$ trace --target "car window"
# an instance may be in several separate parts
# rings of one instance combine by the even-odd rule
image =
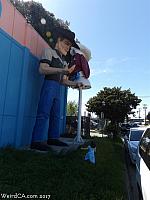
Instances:
[[[139,127],[139,125],[137,124],[132,124],[132,127]]]
[[[131,125],[129,124],[121,124],[121,127],[124,128],[131,128]]]
[[[145,130],[134,130],[132,131],[131,129],[130,140],[131,141],[140,141],[142,135],[144,131]]]
[[[144,134],[141,140],[139,148],[140,154],[143,159],[150,170],[150,128],[148,128]]]

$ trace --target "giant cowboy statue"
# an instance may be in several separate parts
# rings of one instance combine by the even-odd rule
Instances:
[[[37,113],[36,122],[33,131],[31,145],[31,149],[34,149],[42,151],[47,151],[51,150],[50,145],[63,146],[68,146],[67,144],[59,140],[60,135],[59,130],[59,125],[58,120],[60,116],[60,110],[61,100],[60,91],[62,84],[79,87],[80,83],[76,83],[68,80],[64,80],[64,76],[71,74],[74,69],[75,69],[75,65],[68,69],[68,66],[65,57],[70,50],[71,47],[79,48],[75,41],[75,36],[74,32],[70,31],[70,30],[58,27],[52,32],[53,37],[53,41],[50,48],[45,49],[41,58],[39,68],[39,72],[45,75],[45,78],[41,92]]]

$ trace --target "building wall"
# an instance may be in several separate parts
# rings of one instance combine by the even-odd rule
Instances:
[[[12,5],[9,1],[5,0],[1,0],[2,6],[2,11],[0,19],[0,147],[11,146],[18,147],[22,147],[30,144],[31,140],[33,127],[35,122],[36,115],[40,92],[44,77],[38,73],[38,66],[39,58],[44,48],[48,47],[47,43],[43,40],[33,28],[32,26],[26,23],[23,17]],[[61,118],[59,122],[61,126],[60,127],[60,133],[62,134],[65,128],[66,92],[67,94],[66,88],[62,86],[62,90],[61,92],[64,98],[64,101],[61,106]]]
[[[2,5],[2,10],[0,20],[0,28],[1,28],[8,34],[13,38],[19,43],[22,45],[27,47],[31,52],[31,53],[37,57],[40,57],[43,50],[43,48],[48,48],[48,45],[42,38],[34,29],[31,25],[27,23],[23,16],[19,13],[17,9],[15,9],[13,5],[7,0],[0,0]]]
[[[0,98],[0,146],[5,146],[9,145],[14,146],[20,146],[30,144],[31,136],[33,127],[35,120],[40,91],[43,80],[43,76],[39,75],[38,70],[38,58],[33,55],[27,48],[21,45],[12,38],[2,30],[0,28],[0,89],[1,93]]]

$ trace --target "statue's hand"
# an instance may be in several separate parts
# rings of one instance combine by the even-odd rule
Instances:
[[[72,72],[73,72],[76,66],[75,65],[71,66],[68,70],[70,75]]]

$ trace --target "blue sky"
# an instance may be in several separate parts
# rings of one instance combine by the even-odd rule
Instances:
[[[84,104],[88,101],[89,98],[96,95],[104,87],[108,87],[121,86],[123,90],[130,88],[132,93],[134,93],[142,98],[141,109],[144,104],[148,104],[148,110],[150,109],[150,92],[149,88],[150,82],[150,0],[94,0],[90,1],[86,0],[39,0],[47,10],[55,14],[55,17],[58,18],[69,21],[71,30],[75,32],[78,39],[92,51],[92,58],[89,63],[91,71],[91,75],[90,79],[92,87],[90,90],[83,91],[83,110],[85,110]],[[78,92],[75,90],[69,89],[68,100],[78,100]],[[149,96],[146,98],[140,96]]]

